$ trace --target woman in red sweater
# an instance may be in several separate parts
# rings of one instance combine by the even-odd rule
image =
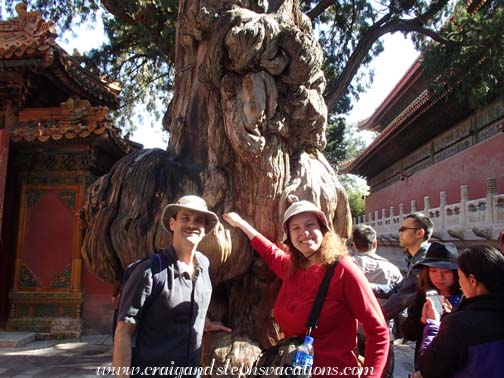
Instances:
[[[329,289],[320,314],[317,329],[312,331],[314,342],[314,363],[312,373],[319,376],[339,375],[344,376],[381,377],[388,353],[389,339],[389,332],[380,308],[361,270],[347,255],[347,250],[340,238],[330,230],[325,214],[309,201],[299,201],[293,203],[285,212],[282,227],[284,234],[283,241],[288,248],[284,251],[268,240],[237,214],[232,212],[222,216],[233,227],[238,227],[249,237],[252,246],[262,257],[268,266],[283,282],[274,307],[275,318],[286,337],[295,336],[303,336],[306,332],[305,324],[307,320],[328,265],[338,261]],[[359,367],[354,351],[356,346],[358,321],[362,324],[367,337],[364,367]]]

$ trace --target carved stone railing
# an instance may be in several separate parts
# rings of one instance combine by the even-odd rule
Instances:
[[[354,219],[354,224],[365,223],[374,227],[380,241],[398,241],[398,228],[405,216],[412,212],[420,211],[432,219],[434,226],[433,239],[445,241],[496,240],[500,231],[504,229],[504,194],[498,194],[496,188],[496,178],[487,178],[487,197],[469,200],[469,187],[464,185],[460,187],[460,202],[448,204],[446,192],[440,192],[440,207],[431,208],[431,196],[424,196],[424,209],[419,211],[415,200],[411,200],[411,211],[406,214],[404,204],[399,204],[399,215],[395,214],[395,207],[390,207],[388,217],[386,209],[381,209],[381,215],[378,211]]]

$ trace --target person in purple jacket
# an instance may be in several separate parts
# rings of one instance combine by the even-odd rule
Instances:
[[[457,308],[461,299],[462,295],[457,272],[458,267],[457,262],[458,252],[456,246],[452,243],[432,242],[423,261],[419,262],[415,267],[422,268],[418,278],[419,288],[415,301],[408,308],[407,316],[401,326],[401,331],[404,339],[416,341],[415,356],[415,368],[418,368],[418,351],[422,341],[423,330],[426,323],[426,319],[423,310],[427,293],[432,292],[437,293],[443,298],[448,300],[453,311]]]
[[[493,378],[502,377],[504,364],[504,257],[502,253],[494,248],[486,246],[474,246],[464,250],[457,259],[458,265],[459,282],[465,297],[460,304],[457,310],[443,317],[440,323],[440,315],[434,308],[432,301],[429,297],[424,306],[423,311],[427,319],[419,352],[419,365],[421,374],[425,378],[443,378],[456,377]]]
[[[504,254],[504,230],[502,230],[499,234],[497,239],[500,251]]]

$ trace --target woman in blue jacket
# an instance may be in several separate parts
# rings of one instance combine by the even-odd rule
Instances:
[[[504,366],[504,257],[496,248],[484,246],[474,246],[463,251],[457,259],[459,267],[458,272],[460,285],[465,296],[456,312],[446,315],[440,323],[440,314],[436,312],[430,299],[425,304],[423,310],[427,319],[427,323],[424,329],[423,340],[420,350],[419,364],[421,373],[424,378],[472,377],[493,378],[502,377]]]

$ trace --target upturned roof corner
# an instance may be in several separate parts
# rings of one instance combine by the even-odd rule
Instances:
[[[40,76],[41,74],[57,84],[65,92],[64,97],[68,98],[72,95],[76,95],[91,102],[92,106],[105,106],[115,110],[119,105],[119,96],[120,89],[116,83],[109,83],[97,74],[81,66],[80,59],[69,54],[56,42],[57,34],[54,21],[45,21],[38,11],[27,11],[25,3],[18,3],[15,7],[18,16],[8,20],[0,20],[0,73],[13,73],[23,71],[29,71]],[[24,98],[29,99],[29,94]],[[40,82],[38,86],[44,86]],[[33,85],[31,81],[28,86]]]

